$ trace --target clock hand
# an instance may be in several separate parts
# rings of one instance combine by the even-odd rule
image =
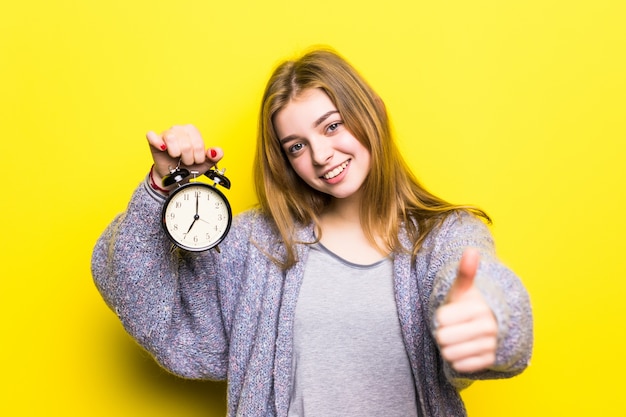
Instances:
[[[199,211],[199,196],[198,192],[195,193],[196,201],[196,205],[195,203],[196,210],[196,214],[194,215],[194,219],[192,223],[187,231],[184,235],[186,236],[191,230],[198,219],[200,219],[200,217],[198,213]]]
[[[185,237],[187,236],[193,227],[197,220],[201,219],[200,218],[198,214],[196,214],[192,223],[186,233],[184,233]]]
[[[210,225],[211,223],[208,221],[204,219],[200,218],[199,219],[199,220],[205,223]]]

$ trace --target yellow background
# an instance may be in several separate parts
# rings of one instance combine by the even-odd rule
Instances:
[[[626,62],[626,4],[623,0],[433,1],[313,1],[278,0],[237,2],[188,0],[28,1],[4,2],[0,9],[0,148],[2,176],[0,294],[2,380],[0,414],[7,416],[223,416],[224,384],[181,380],[162,371],[130,340],[100,298],[90,279],[90,255],[95,240],[114,215],[123,210],[133,189],[142,180],[151,163],[143,133],[181,123],[196,123],[212,146],[222,146],[233,187],[228,193],[236,212],[254,204],[250,168],[254,146],[257,108],[265,81],[277,62],[313,44],[330,44],[359,68],[387,102],[401,146],[416,173],[432,191],[453,202],[474,203],[486,209],[496,221],[493,228],[501,257],[521,275],[531,294],[535,313],[536,345],[532,365],[526,373],[511,380],[477,383],[463,394],[471,416],[623,416],[626,272],[625,250]]]

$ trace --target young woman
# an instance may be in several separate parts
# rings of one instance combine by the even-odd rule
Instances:
[[[150,132],[147,136],[154,161],[153,169],[134,194],[125,213],[115,219],[98,241],[91,261],[95,283],[109,306],[115,311],[129,333],[167,369],[186,378],[228,379],[228,416],[463,416],[466,412],[458,391],[477,379],[504,378],[521,373],[528,364],[532,347],[532,319],[528,296],[519,279],[496,258],[485,212],[472,207],[452,205],[426,191],[413,177],[394,144],[384,104],[360,75],[340,56],[328,50],[316,50],[279,66],[269,81],[262,101],[255,166],[255,176],[259,207],[237,216],[226,239],[220,245],[221,251],[195,252],[175,251],[160,226],[160,211],[169,188],[161,186],[161,179],[176,164],[204,173],[224,156],[220,148],[208,148],[194,126],[176,126],[160,134]]]

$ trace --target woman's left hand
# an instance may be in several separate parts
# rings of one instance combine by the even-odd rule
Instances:
[[[480,259],[478,251],[474,249],[468,249],[464,253],[460,261],[456,279],[449,291],[445,304],[438,308],[435,314],[438,326],[435,333],[435,337],[440,349],[443,358],[450,363],[453,369],[461,373],[471,373],[484,370],[494,365],[496,357],[498,326],[492,311],[474,284],[474,280],[478,267]]]

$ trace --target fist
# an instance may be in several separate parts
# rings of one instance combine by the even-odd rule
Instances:
[[[480,259],[478,251],[474,249],[467,249],[461,259],[455,280],[448,293],[445,304],[436,311],[436,320],[438,326],[434,335],[443,357],[458,373],[471,373],[484,370],[495,364],[497,344],[497,322],[490,308],[479,291],[475,286],[474,282]]]
[[[174,126],[160,134],[150,131],[146,135],[154,162],[154,175],[155,179],[159,180],[177,166],[184,167],[191,171],[197,171],[202,174],[206,172],[222,158],[224,152],[219,148],[205,148],[205,143],[200,133],[196,127],[192,125],[184,125],[182,126]]]

